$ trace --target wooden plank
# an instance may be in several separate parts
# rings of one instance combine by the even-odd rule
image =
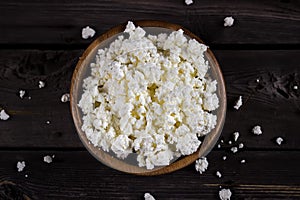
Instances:
[[[136,176],[119,172],[109,168],[96,161],[87,151],[57,151],[47,152],[43,151],[39,152],[35,151],[0,151],[0,197],[11,191],[9,195],[15,195],[13,199],[17,196],[24,194],[30,198],[35,199],[141,199],[145,192],[150,192],[158,199],[218,199],[219,186],[226,188],[230,188],[233,194],[232,199],[281,199],[285,198],[292,199],[300,199],[300,175],[298,171],[300,156],[299,151],[268,151],[244,152],[234,155],[227,155],[227,160],[223,161],[222,156],[228,154],[223,151],[213,151],[208,156],[209,166],[207,171],[201,175],[195,171],[193,165],[187,167],[171,174],[152,177],[146,177]],[[26,169],[22,172],[17,172],[16,167],[16,162],[20,160],[25,160],[26,164]],[[53,162],[49,164],[43,162],[43,155],[50,155],[55,154]],[[218,179],[215,174],[219,170],[223,176]],[[240,159],[246,159],[245,165],[240,163]],[[28,175],[27,179],[24,174]]]
[[[300,86],[299,67],[299,50],[235,51],[220,50],[214,51],[223,71],[227,88],[228,108],[225,125],[222,135],[226,143],[231,139],[231,134],[239,130],[241,135],[239,141],[244,143],[246,148],[255,149],[299,149],[300,137],[298,138],[300,105],[300,89],[294,91],[293,84]],[[7,121],[0,121],[0,147],[5,148],[29,148],[33,147],[48,148],[59,148],[63,147],[78,148],[83,147],[77,136],[70,113],[68,103],[60,103],[60,96],[69,91],[70,80],[77,58],[81,55],[82,50],[7,50],[0,50],[0,106],[4,107],[12,117]],[[232,108],[239,95],[243,95],[245,104],[237,111]],[[256,124],[261,125],[264,133],[260,136],[254,136],[251,132],[251,128]],[[27,97],[20,99],[17,93],[21,89],[25,89],[32,98],[30,101]],[[285,140],[282,146],[278,146],[274,141],[277,136],[282,136]],[[38,89],[38,80],[45,80],[46,88]],[[222,147],[228,148],[233,145],[226,144]],[[260,82],[255,82],[258,77]],[[49,120],[51,124],[45,124]]]
[[[12,50],[8,51],[0,51],[0,74],[1,106],[5,108],[12,117],[7,121],[0,121],[1,125],[0,135],[1,147],[82,147],[74,127],[69,107],[69,103],[61,103],[61,97],[64,93],[68,93],[72,74],[78,59],[82,52],[81,50],[69,51],[53,51],[21,50],[19,51]],[[27,93],[23,99],[19,97],[18,93],[20,89],[24,89]],[[41,80],[47,83],[45,87],[40,89],[37,84]],[[45,123],[50,120],[50,124]]]
[[[184,0],[176,1],[166,1],[154,0],[150,2],[146,1],[99,1],[95,0],[84,2],[79,0],[67,1],[43,2],[34,0],[28,1],[24,4],[22,0],[16,0],[12,1],[1,1],[0,6],[0,11],[1,15],[0,22],[1,26],[0,39],[0,44],[41,44],[86,45],[91,41],[81,39],[81,30],[84,26],[89,25],[97,31],[96,37],[112,27],[130,20],[161,20],[179,24],[189,29],[199,36],[209,45],[228,44],[289,44],[293,45],[300,44],[300,39],[299,35],[300,29],[300,8],[299,1],[294,0],[288,1],[276,1],[258,0],[249,2],[241,1],[226,1],[218,0],[213,2],[208,0],[202,1],[196,1],[190,6],[185,5]],[[223,18],[231,15],[236,19],[233,27],[229,28],[223,28]]]

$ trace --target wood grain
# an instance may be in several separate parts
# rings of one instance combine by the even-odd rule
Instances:
[[[150,177],[135,176],[116,171],[103,165],[97,161],[87,151],[14,151],[0,151],[0,196],[9,189],[26,195],[32,199],[100,199],[142,199],[145,192],[150,192],[158,199],[218,199],[219,186],[226,188],[230,188],[233,193],[233,199],[281,199],[284,197],[291,199],[300,199],[299,175],[298,170],[300,155],[297,151],[286,152],[284,151],[270,151],[242,152],[235,155],[227,153],[223,151],[212,151],[208,156],[209,166],[207,171],[201,175],[194,170],[194,164],[173,173],[165,175]],[[20,160],[26,160],[26,169],[22,172],[17,172],[16,162]],[[43,162],[43,155],[56,155],[52,163],[48,164]],[[218,179],[215,174],[219,170],[223,176]],[[222,155],[227,155],[227,161],[222,160]],[[245,159],[247,164],[241,164],[240,159]],[[16,185],[8,187],[8,182]],[[24,174],[28,175],[27,179]]]
[[[64,1],[51,1],[53,2],[30,0],[25,3],[21,0],[16,0],[12,1],[0,1],[0,11],[1,15],[0,22],[1,26],[0,39],[0,44],[10,45],[21,44],[76,45],[87,45],[92,40],[83,40],[81,37],[81,29],[87,25],[93,27],[97,32],[97,37],[112,27],[130,20],[165,20],[172,23],[180,24],[193,32],[204,40],[208,45],[233,44],[281,44],[300,45],[300,39],[299,34],[300,30],[300,6],[299,1],[293,0],[279,0],[273,1],[261,0],[257,0],[249,2],[239,1],[224,1],[220,0],[214,1],[207,0],[203,1],[196,1],[190,6],[185,5],[183,0],[172,1],[168,0],[164,1],[154,0],[150,2],[146,1],[136,1],[132,0],[124,1],[102,1],[94,0],[86,2],[78,0]],[[223,28],[223,19],[227,16],[232,16],[236,19],[234,26],[230,28]]]
[[[283,50],[235,51],[220,50],[214,51],[224,75],[227,90],[228,106],[226,120],[222,135],[226,142],[231,139],[231,134],[235,131],[240,131],[241,135],[239,141],[244,143],[247,149],[299,149],[300,138],[298,136],[299,128],[300,104],[299,100],[300,90],[291,89],[293,85],[300,85],[299,68],[299,50]],[[4,107],[12,117],[7,121],[0,121],[0,148],[79,148],[83,147],[77,135],[71,116],[68,103],[59,102],[61,95],[69,91],[71,77],[78,58],[82,54],[82,50],[0,50],[0,59],[0,107]],[[232,108],[239,95],[244,95],[244,104],[238,112]],[[257,124],[262,126],[264,134],[260,136],[254,136],[251,132],[251,128]],[[21,100],[17,94],[20,88],[25,89],[32,98],[30,101],[27,97]],[[277,136],[282,136],[285,140],[282,146],[278,146],[274,141]],[[45,80],[46,88],[38,89],[38,80]],[[221,145],[226,149],[233,145]],[[260,83],[256,83],[257,78],[261,79]],[[45,124],[48,119],[52,124]]]

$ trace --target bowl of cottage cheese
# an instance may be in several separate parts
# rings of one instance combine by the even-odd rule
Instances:
[[[134,23],[130,22],[113,28],[95,40],[86,50],[81,57],[75,69],[72,79],[70,96],[72,116],[80,139],[89,152],[102,163],[110,167],[124,172],[142,175],[154,175],[172,172],[190,164],[198,158],[206,155],[213,148],[221,133],[225,119],[226,107],[226,97],[224,80],[219,65],[210,49],[194,34],[178,25],[156,21],[139,21]]]

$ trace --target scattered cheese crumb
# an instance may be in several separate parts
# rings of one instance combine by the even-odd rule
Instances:
[[[20,90],[19,93],[20,98],[22,99],[24,96],[26,92],[25,90]]]
[[[247,162],[243,159],[242,161],[241,159],[241,162],[242,164]]]
[[[24,171],[22,170],[24,169],[26,165],[25,166],[25,161],[18,161],[17,166],[18,172]]]
[[[241,144],[240,142],[239,147],[241,150],[244,146],[244,144],[242,143]]]
[[[228,144],[232,144],[232,143],[231,139],[229,142],[228,140]]]
[[[193,0],[185,0],[186,5],[191,5],[193,2]]]
[[[219,141],[222,143],[224,143],[224,140]]]
[[[218,171],[217,170],[216,175],[217,177],[221,178],[222,176],[222,174]]]
[[[221,189],[223,190],[219,191],[219,196],[221,200],[230,200],[230,198],[232,194],[230,190],[231,189]]]
[[[224,26],[227,27],[227,26],[230,27],[233,25],[234,21],[233,17],[231,16],[229,17],[225,17],[224,20]]]
[[[29,175],[25,174],[25,178],[29,177],[27,176]]]
[[[227,156],[223,156],[223,160],[226,160],[227,158]]]
[[[243,96],[239,96],[239,99],[237,100],[235,106],[234,104],[234,109],[238,110],[242,105],[243,104],[242,97]]]
[[[55,158],[55,155],[52,155],[52,158]]]
[[[39,88],[41,88],[45,87],[45,82],[41,81],[39,81]]]
[[[0,119],[3,120],[8,120],[10,117],[3,108],[0,113]]]
[[[237,141],[239,137],[239,132],[235,132],[233,133],[234,139],[234,141]]]
[[[236,147],[232,147],[231,150],[234,154],[235,153],[238,151],[238,148]]]
[[[50,124],[51,123],[48,119],[48,121],[46,121],[46,124]]]
[[[295,84],[293,87],[294,90],[297,90],[298,88],[297,84],[296,86]]]
[[[30,101],[32,97],[30,96],[28,98]]]
[[[279,137],[276,139],[276,143],[279,145],[281,145],[283,141],[283,138]]]
[[[197,171],[201,174],[207,170],[208,166],[208,162],[206,157],[201,157],[203,158],[198,158],[200,159],[196,160],[195,167],[196,171]]]
[[[252,132],[256,135],[261,135],[262,133],[261,126],[257,126],[259,125],[255,126],[252,130]]]
[[[52,162],[52,157],[48,155],[46,156],[44,156],[43,160],[45,161],[43,162],[50,163]]]
[[[145,193],[144,195],[144,199],[147,200],[155,200],[155,198],[149,193]]]
[[[68,93],[66,93],[62,95],[61,98],[61,102],[65,103],[66,102],[70,101],[70,94]]]
[[[86,27],[82,29],[82,38],[85,39],[92,38],[95,34],[96,33],[94,29],[93,29],[88,26],[86,26]]]
[[[221,145],[219,144],[216,146],[219,148],[221,148]]]

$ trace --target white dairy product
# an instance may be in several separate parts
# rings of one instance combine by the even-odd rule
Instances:
[[[207,170],[209,162],[208,164],[208,162],[206,157],[201,157],[203,158],[198,158],[200,159],[196,160],[195,165],[196,172],[197,171],[201,174]]]
[[[204,44],[201,44],[194,39],[187,39],[184,35],[182,30],[175,31],[168,35],[164,33],[157,35],[147,35],[143,29],[135,26],[132,22],[128,22],[125,32],[130,36],[126,40],[125,36],[120,36],[107,48],[98,50],[96,57],[96,62],[91,64],[91,75],[85,79],[83,85],[84,91],[79,102],[79,106],[84,114],[82,129],[91,143],[95,146],[100,147],[105,151],[113,151],[119,158],[124,159],[131,153],[136,152],[139,166],[151,169],[157,166],[168,165],[172,159],[181,155],[189,155],[197,151],[201,143],[199,137],[207,135],[216,125],[218,117],[211,112],[219,108],[219,100],[216,94],[217,82],[206,77],[209,64],[204,58],[204,54],[207,48]]]

